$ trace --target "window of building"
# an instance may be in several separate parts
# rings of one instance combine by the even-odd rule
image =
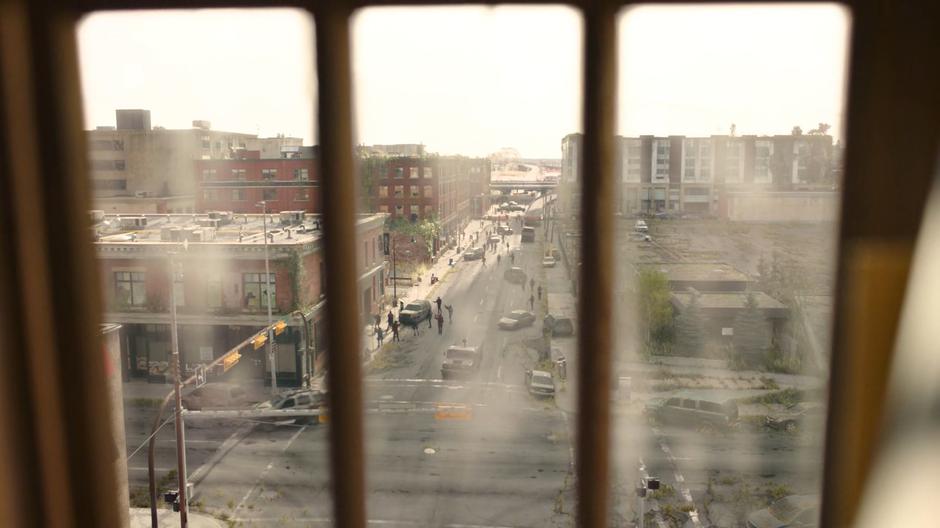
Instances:
[[[382,204],[378,208],[380,213],[389,213],[389,209],[388,205]]]
[[[235,201],[244,201],[246,200],[246,196],[245,191],[244,189],[233,189],[232,192],[232,200]]]
[[[428,198],[432,198],[433,196],[433,190],[432,186],[428,185],[423,186],[424,197]]]
[[[218,197],[217,190],[213,189],[208,189],[203,191],[203,201],[210,202],[217,201]]]
[[[116,303],[121,306],[143,306],[147,301],[145,285],[145,280],[146,276],[145,272],[136,272],[120,271],[114,273]]]
[[[207,306],[210,308],[220,308],[222,305],[222,281],[221,274],[217,272],[209,274],[207,281]]]
[[[403,178],[404,176],[404,168],[400,167],[396,167],[394,170],[394,178],[399,179]]]
[[[424,217],[426,218],[430,218],[433,214],[433,206],[429,205],[425,205],[424,208]]]
[[[404,186],[398,185],[394,187],[394,197],[403,197],[404,195]]]
[[[418,172],[418,168],[416,167],[409,167],[409,178],[414,179],[418,178],[419,177]]]
[[[411,185],[410,188],[410,193],[411,197],[419,197],[420,195],[420,187],[416,185]]]
[[[232,169],[232,178],[237,181],[246,181],[246,169]]]
[[[310,189],[297,189],[295,196],[295,201],[310,201]]]
[[[268,304],[268,296],[267,283],[264,273],[243,273],[244,306],[248,308],[267,308]],[[270,295],[272,308],[276,307],[276,277],[274,273],[270,273],[267,278],[270,282]]]
[[[404,205],[400,204],[396,204],[395,207],[395,214],[398,216],[403,216],[404,214]]]
[[[278,198],[278,189],[262,189],[262,199],[266,201],[276,201]]]
[[[261,172],[262,179],[269,181],[275,180],[277,176],[277,169],[267,168],[269,169],[262,169]]]
[[[378,187],[379,193],[379,197],[388,197],[388,186],[386,185],[381,185]]]
[[[432,178],[433,174],[433,170],[432,167],[423,167],[423,174],[424,178]]]
[[[308,181],[309,177],[308,168],[298,168],[294,170],[294,179],[300,181]]]

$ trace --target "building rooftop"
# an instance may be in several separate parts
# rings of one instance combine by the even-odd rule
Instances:
[[[657,270],[666,274],[669,281],[706,282],[747,282],[751,279],[744,273],[725,263],[657,263],[642,266],[645,268]]]
[[[321,215],[306,213],[302,211],[286,211],[268,214],[266,223],[262,214],[236,214],[228,212],[211,212],[203,214],[104,214],[100,211],[91,211],[96,245],[177,245],[185,241],[190,244],[235,245],[263,245],[265,228],[269,237],[269,244],[284,246],[313,242],[322,236],[323,221]],[[361,214],[357,220],[357,228],[364,229],[384,222],[386,214]]]
[[[699,306],[703,309],[743,309],[746,305],[748,292],[736,292],[714,293],[698,293]],[[787,310],[785,305],[763,292],[757,291],[752,291],[759,309],[768,312],[767,316],[786,316]],[[675,304],[681,309],[687,306],[690,301],[691,293],[673,293],[672,297]]]

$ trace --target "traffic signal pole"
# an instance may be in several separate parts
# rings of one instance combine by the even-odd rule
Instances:
[[[181,395],[182,365],[179,350],[177,319],[177,311],[175,291],[176,275],[174,253],[170,251],[168,255],[170,267],[170,278],[171,282],[170,295],[172,363],[174,372],[175,420],[176,441],[179,494],[178,498],[181,528],[188,528],[188,523],[187,471],[185,441],[185,424],[181,416],[182,406]]]

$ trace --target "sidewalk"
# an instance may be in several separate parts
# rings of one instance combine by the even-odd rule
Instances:
[[[226,524],[219,520],[211,516],[204,514],[190,511],[188,514],[188,526],[192,528],[225,528]],[[151,513],[149,508],[130,508],[130,528],[151,528]],[[158,524],[162,527],[176,527],[180,525],[179,512],[174,512],[170,509],[159,508],[158,511]]]

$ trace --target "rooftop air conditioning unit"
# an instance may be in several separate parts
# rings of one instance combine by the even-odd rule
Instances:
[[[207,216],[211,219],[218,220],[218,226],[230,224],[233,220],[233,213],[230,211],[210,211]]]
[[[196,224],[200,227],[206,227],[217,228],[221,223],[219,219],[207,218],[200,218],[196,220]]]
[[[280,223],[283,225],[292,225],[301,224],[304,219],[304,211],[282,211],[280,214]]]
[[[120,217],[120,227],[124,229],[134,229],[145,228],[147,225],[147,218],[140,216],[131,216],[127,217]]]
[[[183,242],[183,230],[178,227],[171,227],[169,233],[169,240],[173,242]]]

